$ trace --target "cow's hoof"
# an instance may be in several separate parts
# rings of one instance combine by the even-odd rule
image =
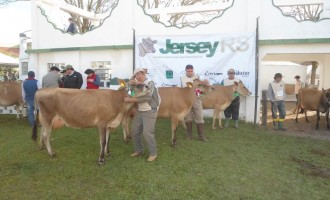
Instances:
[[[55,158],[56,157],[56,153],[52,153],[50,156],[52,157],[50,158]]]
[[[108,157],[111,157],[113,155],[110,153],[106,153],[107,158]]]
[[[217,128],[213,127],[211,128],[214,130]]]
[[[177,144],[176,143],[172,143],[172,145],[171,146],[175,148]]]
[[[105,161],[103,160],[99,160],[98,163],[99,166],[104,166],[105,165]]]

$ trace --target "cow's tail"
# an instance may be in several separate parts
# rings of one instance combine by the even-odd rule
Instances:
[[[34,119],[34,124],[32,130],[32,138],[35,142],[37,139],[37,131],[38,117],[39,111],[37,99],[35,96],[35,102],[34,100],[35,108],[34,117],[35,121]]]

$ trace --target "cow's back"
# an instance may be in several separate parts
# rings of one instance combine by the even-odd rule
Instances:
[[[214,92],[209,93],[206,95],[202,96],[202,104],[204,109],[212,109],[215,107],[217,107],[231,102],[232,100],[233,93],[233,89],[231,86],[227,86],[217,85],[213,87],[215,88]]]
[[[125,109],[124,104],[125,91],[121,90],[87,90],[69,89],[61,88],[47,88],[39,90],[36,94],[36,97],[42,117],[42,123],[46,123],[51,124],[54,117],[61,119],[67,126],[83,128],[104,125],[114,120],[120,111]]]
[[[307,110],[316,111],[319,105],[320,100],[322,93],[323,92],[316,89],[302,88],[299,91],[299,103],[301,107]]]
[[[184,113],[189,112],[193,104],[196,100],[196,96],[193,88],[189,88],[169,87],[163,87],[159,88],[159,94],[161,98],[161,103],[159,108],[158,117],[162,117],[166,118],[170,117],[174,115],[184,115]]]
[[[23,102],[22,95],[22,82],[20,81],[9,82],[5,81],[7,82],[0,82],[0,106],[8,106],[21,104]]]

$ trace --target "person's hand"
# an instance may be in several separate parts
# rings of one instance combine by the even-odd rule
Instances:
[[[87,82],[93,82],[93,79],[87,79]]]

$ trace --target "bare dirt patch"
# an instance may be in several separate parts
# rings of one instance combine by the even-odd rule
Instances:
[[[320,120],[320,129],[318,130],[315,129],[316,121],[316,111],[309,111],[307,112],[307,116],[310,122],[306,122],[304,114],[298,114],[298,122],[295,121],[296,116],[297,115],[292,112],[295,108],[295,102],[286,102],[286,117],[284,123],[284,125],[287,129],[287,131],[275,131],[284,134],[292,135],[300,137],[309,137],[315,139],[326,140],[330,140],[330,130],[327,130],[325,115],[323,113]],[[272,130],[272,120],[270,108],[270,104],[268,101],[267,108],[267,129]]]

